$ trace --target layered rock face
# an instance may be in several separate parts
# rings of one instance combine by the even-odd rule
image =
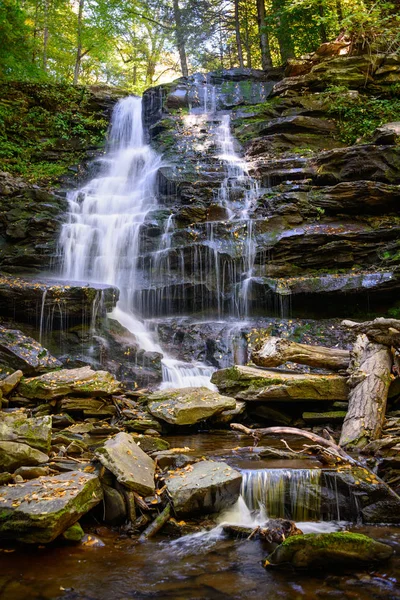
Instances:
[[[380,57],[335,57],[315,63],[304,61],[302,74],[279,79],[279,73],[240,72],[236,70],[182,79],[173,84],[148,90],[144,96],[144,117],[152,144],[165,155],[166,163],[159,173],[160,198],[165,208],[149,215],[143,229],[142,248],[143,283],[137,297],[138,308],[147,316],[200,312],[234,317],[258,313],[275,314],[290,304],[294,315],[316,313],[335,316],[367,308],[366,299],[376,306],[391,302],[391,291],[398,288],[399,238],[398,210],[400,154],[395,124],[349,146],[344,143],[343,125],[334,106],[338,98],[355,106],[378,91],[382,97],[390,97],[398,68],[398,58],[394,56],[380,65]],[[332,91],[340,85],[339,97]],[[323,302],[312,302],[313,298],[324,298]]]

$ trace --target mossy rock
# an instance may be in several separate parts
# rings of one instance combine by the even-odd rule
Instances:
[[[344,532],[336,532],[334,533],[301,535],[288,538],[269,555],[264,563],[264,567],[287,566],[289,565],[298,568],[320,567],[325,569],[339,567],[357,567],[386,560],[392,556],[393,550],[390,546],[376,541],[370,537],[360,534]]]

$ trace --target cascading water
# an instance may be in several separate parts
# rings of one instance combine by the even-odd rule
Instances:
[[[140,231],[149,212],[157,207],[156,186],[157,174],[162,164],[162,158],[145,143],[142,122],[142,99],[135,97],[128,97],[119,101],[113,113],[107,153],[103,159],[103,167],[99,176],[91,180],[82,188],[69,194],[69,221],[63,226],[60,239],[60,247],[63,257],[63,275],[65,279],[80,281],[92,281],[114,285],[120,289],[120,299],[109,317],[118,321],[135,336],[140,347],[147,351],[163,352],[158,343],[137,315],[137,293],[139,286],[137,266],[140,252]],[[165,357],[163,363],[164,387],[205,386],[215,388],[209,381],[213,369],[200,364],[191,365]],[[168,244],[167,232],[163,244]]]

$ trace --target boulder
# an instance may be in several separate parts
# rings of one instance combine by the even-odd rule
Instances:
[[[168,491],[172,499],[175,512],[182,515],[189,515],[215,513],[232,505],[236,502],[239,496],[242,479],[242,475],[223,462],[202,461],[170,474],[165,480]]]
[[[380,145],[393,145],[397,143],[400,137],[400,122],[390,122],[382,125],[374,131],[372,138],[372,143]]]
[[[345,532],[336,532],[321,534],[310,534],[294,536],[287,539],[270,554],[264,564],[265,567],[272,567],[280,565],[286,565],[298,568],[309,568],[320,567],[325,569],[341,566],[345,568],[354,567],[354,568],[390,559],[394,551],[390,546],[376,541],[364,535]]]
[[[24,374],[21,370],[17,370],[0,381],[0,390],[3,396],[3,397],[9,395],[18,384]]]
[[[338,375],[326,375],[288,372],[276,370],[270,370],[244,366],[235,366],[230,368],[220,370],[215,372],[212,377],[212,382],[216,384],[219,390],[234,395],[238,400],[253,401],[286,401],[309,400],[321,401],[332,400],[346,400],[348,392],[345,378]]]
[[[155,471],[155,463],[133,440],[129,434],[121,432],[108,440],[103,446],[96,451],[96,456],[105,467],[111,471],[120,483],[130,490],[135,491],[144,496],[153,494],[155,489],[154,477]]]
[[[48,462],[49,458],[47,455],[40,451],[27,445],[27,444],[10,441],[0,441],[0,471],[13,471],[22,466],[33,466]]]
[[[174,425],[192,425],[221,413],[226,410],[232,410],[236,409],[236,403],[234,399],[220,394],[207,388],[183,388],[181,389],[170,389],[157,391],[150,395],[148,399],[148,409],[153,416]]]
[[[61,363],[54,357],[40,344],[32,338],[23,334],[21,331],[8,329],[4,327],[0,327],[0,368],[4,370],[11,369],[21,370],[25,375],[33,375],[61,367]],[[13,378],[6,383],[4,379],[2,382],[8,386],[14,381],[16,377],[15,373],[9,377]]]
[[[73,369],[65,369],[45,374],[41,376],[22,380],[18,386],[17,391],[22,397],[46,400],[50,400],[71,394],[86,396],[108,396],[118,392],[121,384],[109,373],[105,371],[94,371],[88,366],[79,368]]]
[[[0,489],[0,539],[29,543],[49,543],[77,522],[81,516],[86,513],[102,500],[102,490],[99,480],[96,475],[82,472],[70,472],[51,477],[41,477],[25,483],[12,485]]]
[[[76,413],[82,413],[85,418],[95,417],[96,418],[106,418],[114,415],[116,411],[114,404],[108,402],[103,399],[83,397],[84,398],[74,397],[67,397],[57,402],[57,409],[59,412]]]
[[[52,428],[52,417],[48,416],[32,418],[27,418],[27,414],[18,412],[8,414],[0,413],[0,441],[23,443],[31,447],[46,453],[50,452]]]
[[[145,452],[148,454],[155,452],[160,452],[168,450],[170,448],[170,444],[166,441],[158,437],[154,437],[150,435],[138,434],[133,433],[131,435],[136,444]]]

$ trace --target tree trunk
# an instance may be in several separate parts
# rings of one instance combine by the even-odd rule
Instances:
[[[48,22],[49,0],[44,0],[43,8],[44,12],[44,16],[43,39],[43,58],[42,63],[44,71],[47,71],[48,51],[48,41],[49,35]]]
[[[173,5],[175,25],[175,35],[177,47],[180,58],[181,67],[182,75],[187,78],[188,75],[188,69],[186,52],[184,39],[184,35],[182,26],[181,13],[179,5],[179,0],[173,0]]]
[[[320,34],[320,38],[322,43],[327,43],[328,39],[327,33],[324,21],[323,22],[324,16],[324,8],[323,4],[321,0],[319,0],[318,3],[318,12],[321,18],[321,21],[319,25]]]
[[[350,376],[348,382],[350,389],[348,411],[343,426],[339,446],[363,448],[367,443],[376,439],[380,436],[385,417],[386,405],[388,392],[391,381],[392,355],[388,347],[370,341],[366,335],[359,335],[351,353]]]
[[[272,10],[275,16],[276,26],[276,34],[278,41],[282,63],[284,63],[290,58],[294,58],[295,55],[293,39],[290,30],[290,25],[285,6],[286,2],[282,0],[272,0]]]
[[[360,323],[346,320],[342,322],[343,326],[353,329],[356,333],[365,334],[371,341],[388,346],[392,346],[398,350],[400,347],[400,320],[380,317],[372,321]]]
[[[260,41],[261,56],[262,68],[265,70],[272,68],[272,61],[269,43],[268,33],[266,27],[265,0],[257,0],[257,5],[258,25]]]
[[[73,84],[77,85],[79,77],[82,55],[82,33],[84,0],[79,0],[78,14],[77,33],[77,48],[75,65],[74,70],[74,75]]]
[[[263,345],[261,349],[252,353],[252,360],[256,365],[264,367],[276,367],[287,362],[292,362],[330,370],[345,370],[349,367],[350,354],[348,350],[334,349],[319,346],[315,346],[300,344],[288,340],[275,337],[269,337]]]
[[[243,54],[242,47],[240,31],[239,10],[239,0],[234,0],[234,10],[235,30],[237,51],[239,63],[240,68],[244,68]]]
[[[341,0],[336,0],[336,10],[339,27],[341,24],[343,20],[343,13],[342,4]]]
[[[252,68],[251,49],[250,37],[249,16],[249,8],[246,0],[244,4],[244,8],[245,12],[244,16],[245,36],[246,59],[246,64],[248,68]]]

